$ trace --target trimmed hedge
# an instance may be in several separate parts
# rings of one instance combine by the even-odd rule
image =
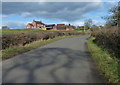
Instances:
[[[39,40],[43,41],[41,40],[46,40],[54,38],[58,36],[65,36],[76,35],[80,35],[84,33],[80,33],[76,32],[78,33],[74,33],[60,32],[42,32],[40,33],[27,33],[13,34],[3,34],[1,40],[2,38],[2,49],[10,48],[16,46],[14,47],[19,46],[23,46],[30,43],[35,41]]]

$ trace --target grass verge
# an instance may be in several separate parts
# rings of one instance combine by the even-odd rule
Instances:
[[[120,75],[119,70],[120,68],[118,64],[118,59],[117,59],[112,55],[109,54],[109,53],[98,46],[93,42],[94,38],[90,38],[89,40],[88,38],[88,48],[90,52],[93,59],[98,67],[98,68],[102,73],[104,77],[105,77],[109,84],[110,83],[117,83],[119,85],[119,81],[120,77],[119,78]]]
[[[45,45],[52,42],[62,39],[76,37],[81,36],[83,35],[74,35],[72,36],[67,36],[57,37],[52,39],[41,41],[36,41],[30,44],[23,46],[16,47],[12,48],[7,48],[9,49],[2,50],[2,60],[4,60],[12,57],[19,54],[29,51],[35,48],[37,48],[41,46]]]

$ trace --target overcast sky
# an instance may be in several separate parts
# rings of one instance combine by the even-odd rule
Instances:
[[[33,19],[41,21],[46,24],[56,24],[61,23],[70,24],[68,23],[78,26],[79,24],[79,26],[83,25],[85,20],[88,19],[92,19],[94,23],[94,24],[99,25],[103,25],[105,22],[101,17],[109,15],[108,10],[109,9],[115,5],[116,5],[116,2],[106,2],[101,1],[97,2],[2,2],[2,25],[6,25],[11,28],[19,28],[23,29],[27,23],[32,22]]]

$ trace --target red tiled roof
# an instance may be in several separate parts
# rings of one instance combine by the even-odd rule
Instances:
[[[40,21],[33,21],[37,24],[41,24],[46,25]]]
[[[27,24],[33,26],[32,23],[29,23]]]
[[[57,26],[65,26],[65,24],[57,24]]]

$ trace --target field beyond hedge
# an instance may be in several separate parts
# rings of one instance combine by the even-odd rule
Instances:
[[[46,30],[34,29],[5,29],[7,30],[2,30],[2,34],[11,34],[15,33],[13,34],[20,33],[25,33],[30,32],[28,33],[33,32],[39,32],[37,33],[42,32],[83,32],[81,30],[77,30],[65,31],[59,31],[55,30],[57,31],[51,30]]]

